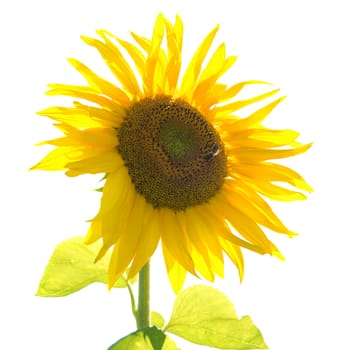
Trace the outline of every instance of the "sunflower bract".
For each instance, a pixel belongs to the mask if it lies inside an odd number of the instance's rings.
[[[236,99],[240,91],[250,85],[270,86],[260,81],[246,81],[229,86],[219,82],[220,77],[235,63],[236,56],[226,56],[225,45],[221,45],[207,58],[219,26],[213,29],[199,45],[187,67],[181,70],[183,25],[178,15],[173,25],[160,14],[156,21],[151,39],[132,33],[133,43],[123,40],[104,30],[97,31],[99,39],[82,37],[83,41],[97,50],[115,77],[114,83],[103,79],[78,60],[68,59],[87,81],[87,86],[52,84],[47,94],[71,96],[76,100],[71,107],[51,107],[38,113],[51,118],[64,136],[43,143],[56,147],[32,169],[65,170],[68,176],[87,174],[103,174],[105,178],[100,208],[97,214],[92,220],[86,239],[87,244],[101,239],[104,245],[95,260],[99,259],[112,248],[108,274],[110,288],[126,269],[130,279],[150,260],[160,241],[169,278],[175,292],[179,292],[188,272],[213,282],[216,275],[224,276],[224,254],[235,264],[242,280],[244,267],[242,248],[261,254],[268,254],[282,258],[281,254],[264,232],[264,228],[292,237],[294,233],[287,228],[275,214],[263,197],[286,201],[306,198],[302,191],[313,191],[298,173],[271,160],[290,157],[307,151],[311,144],[303,145],[297,141],[298,133],[291,130],[272,130],[262,125],[264,119],[284,98],[278,98],[265,104],[246,117],[241,117],[236,113],[243,108],[276,95],[279,89],[273,89],[247,99]]]

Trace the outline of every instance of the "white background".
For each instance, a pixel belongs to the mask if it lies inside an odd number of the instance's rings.
[[[185,22],[185,58],[190,54],[201,38],[218,22],[222,26],[215,44],[226,41],[228,53],[238,55],[239,59],[233,70],[223,81],[230,83],[251,79],[267,80],[280,87],[288,97],[273,113],[268,122],[271,127],[292,128],[302,132],[301,139],[305,142],[314,141],[314,146],[307,154],[287,162],[300,171],[316,190],[308,200],[296,203],[275,203],[274,207],[289,227],[301,234],[292,240],[274,234],[270,236],[287,258],[286,262],[247,253],[245,279],[240,286],[235,269],[227,263],[225,281],[218,280],[216,286],[224,291],[235,304],[239,315],[249,314],[259,327],[272,350],[349,349],[348,333],[349,329],[349,233],[349,125],[349,12],[346,1],[270,1],[266,0],[248,1],[191,1],[141,0],[137,1],[43,0],[0,2],[0,63],[1,165],[0,316],[1,324],[0,349],[71,350],[90,350],[105,349],[117,339],[134,330],[126,290],[107,292],[105,285],[95,285],[67,298],[55,299],[38,298],[34,295],[45,265],[56,244],[68,237],[85,234],[88,225],[85,221],[95,215],[99,202],[99,195],[93,192],[99,178],[91,176],[69,179],[61,173],[31,172],[26,170],[48,152],[46,148],[33,146],[36,142],[53,137],[55,133],[50,121],[35,115],[36,111],[58,103],[58,99],[43,96],[47,82],[80,83],[78,75],[67,63],[65,57],[77,57],[103,74],[106,70],[92,48],[87,47],[79,38],[81,34],[93,36],[95,29],[105,28],[124,38],[129,38],[129,29],[150,37],[155,16],[161,11],[173,21],[177,12]],[[173,296],[168,284],[161,259],[157,257],[153,263],[152,308],[169,317]],[[193,345],[177,342],[184,349],[198,349]]]

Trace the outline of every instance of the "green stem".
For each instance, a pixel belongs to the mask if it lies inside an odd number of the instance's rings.
[[[149,318],[150,314],[149,304],[150,302],[150,266],[148,262],[141,270],[139,274],[139,286],[138,301],[137,320],[137,324],[138,330],[149,326],[150,324]]]
[[[131,302],[132,312],[135,318],[136,322],[137,325],[137,310],[136,306],[135,299],[132,289],[129,282],[127,282],[127,288],[129,292]]]

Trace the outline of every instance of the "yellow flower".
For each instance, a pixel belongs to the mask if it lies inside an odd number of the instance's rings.
[[[116,78],[114,84],[100,77],[82,63],[74,59],[68,60],[87,80],[88,86],[53,84],[47,94],[70,96],[88,103],[74,102],[72,107],[52,107],[38,113],[56,120],[56,126],[65,136],[43,143],[56,146],[34,169],[51,170],[65,170],[68,176],[103,173],[105,177],[100,209],[92,222],[85,241],[90,244],[102,238],[103,246],[96,259],[100,259],[109,249],[113,249],[109,267],[109,287],[128,269],[129,278],[133,277],[150,259],[160,241],[172,288],[177,292],[181,289],[187,272],[213,282],[215,275],[223,276],[225,253],[236,266],[242,280],[244,267],[241,247],[262,254],[269,254],[282,258],[280,252],[264,233],[263,228],[291,236],[295,235],[277,217],[261,195],[280,201],[304,199],[304,194],[289,187],[310,191],[310,187],[298,173],[284,166],[268,161],[304,153],[310,146],[297,143],[298,132],[290,130],[273,130],[263,126],[262,122],[269,113],[284,98],[278,98],[244,118],[235,113],[244,107],[275,95],[278,88],[241,101],[234,98],[247,84],[266,84],[260,81],[247,81],[228,86],[217,81],[235,63],[236,57],[226,55],[223,43],[206,59],[218,28],[214,28],[200,44],[180,80],[183,26],[179,16],[173,25],[160,14],[156,21],[151,40],[133,33],[134,44],[120,39],[105,30],[96,31],[101,39],[82,37],[84,41],[98,51]],[[288,183],[289,188],[282,187],[277,183]]]

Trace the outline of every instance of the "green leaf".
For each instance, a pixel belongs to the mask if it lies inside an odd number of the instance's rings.
[[[188,340],[194,343],[222,349],[240,350],[257,349],[268,349],[261,334],[257,327],[253,324],[249,316],[245,316],[239,320],[236,314],[233,305],[223,293],[211,287],[198,285],[189,288],[180,293],[175,302],[171,318],[164,330]]]
[[[107,349],[109,350],[179,350],[176,346],[162,331],[155,327],[149,327],[137,331],[121,339]]]
[[[178,348],[174,342],[167,336],[166,336],[162,349],[163,350],[180,350],[180,348]]]
[[[59,244],[55,249],[46,267],[45,271],[39,284],[38,290],[36,296],[55,297],[59,297],[71,294],[95,282],[107,283],[107,278],[108,264],[110,255],[109,251],[99,262],[94,263],[95,258],[101,246],[100,242],[90,245],[84,245],[84,237],[74,237]],[[113,287],[122,288],[127,286],[125,278],[120,278]]]
[[[138,331],[136,332],[131,334],[121,339],[107,349],[110,350],[132,350],[130,349],[137,350],[154,350],[154,349],[150,340],[143,332],[144,331]]]
[[[165,323],[164,319],[160,313],[153,311],[151,313],[151,323],[152,325],[157,327],[161,329],[163,328]]]

